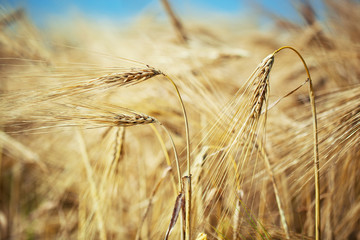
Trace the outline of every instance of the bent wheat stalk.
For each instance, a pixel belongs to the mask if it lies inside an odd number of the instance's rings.
[[[285,49],[289,49],[296,53],[301,60],[304,66],[309,82],[309,96],[310,100],[313,119],[313,132],[314,150],[313,148],[314,154],[314,167],[315,189],[315,239],[317,240],[321,239],[321,233],[320,229],[321,225],[320,210],[320,194],[319,165],[319,161],[318,140],[318,136],[317,117],[315,99],[313,85],[309,70],[307,65],[304,59],[300,53],[294,48],[290,46],[284,46],[274,51],[274,55]]]
[[[180,93],[177,86],[174,82],[168,75],[164,74],[165,77],[171,82],[175,89],[181,105],[183,113],[185,126],[187,155],[187,173],[188,175],[186,181],[186,185],[185,200],[185,214],[186,220],[185,225],[186,229],[185,234],[186,239],[189,240],[191,239],[191,223],[190,219],[191,213],[191,196],[192,192],[191,177],[191,172],[190,151],[190,141],[189,128],[188,119],[185,107]]]

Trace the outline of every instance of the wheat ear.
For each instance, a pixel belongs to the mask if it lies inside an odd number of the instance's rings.
[[[100,77],[95,80],[96,82],[108,84],[115,83],[117,86],[128,85],[139,83],[155,76],[162,74],[162,72],[154,68],[150,67],[146,68],[134,68],[127,72],[123,73],[114,73],[104,76]]]
[[[35,98],[36,100],[41,101],[52,99],[56,99],[65,96],[71,96],[84,93],[95,90],[103,89],[107,89],[113,87],[118,87],[134,85],[142,82],[158,75],[162,74],[162,72],[154,68],[148,66],[147,68],[133,68],[125,72],[113,73],[96,78],[88,81],[84,83],[71,85],[52,89],[50,94],[47,94],[44,98],[43,96]]]

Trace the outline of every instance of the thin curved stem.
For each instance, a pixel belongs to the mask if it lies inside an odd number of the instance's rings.
[[[178,193],[183,193],[183,186],[181,176],[181,172],[179,160],[178,155],[176,148],[176,146],[170,133],[164,125],[158,121],[157,122],[164,130],[167,134],[170,140],[174,153],[175,157],[175,161],[177,170],[178,182]],[[164,152],[166,152],[165,155],[166,156],[169,167],[171,167],[170,161],[168,156],[164,142],[161,136],[153,124],[150,124],[151,127],[157,136],[162,146]],[[181,227],[181,232],[184,232],[182,231],[184,224],[183,220],[182,219],[180,225],[181,224],[180,229]]]
[[[169,167],[171,167],[171,163],[170,158],[165,145],[164,140],[157,129],[154,125],[155,124],[149,124],[152,130],[153,130],[159,141],[165,157],[166,162]],[[175,157],[176,166],[177,168],[177,173],[179,177],[180,175],[180,168],[177,154],[176,150],[175,145],[172,138],[170,134],[163,125],[159,123],[165,130],[171,142]],[[173,185],[175,192],[176,196],[180,190],[181,192],[181,185],[176,186],[176,181],[173,177]],[[178,176],[178,184],[181,184],[181,180]]]
[[[284,46],[274,51],[274,55],[283,50],[284,49],[289,49],[295,52],[301,60],[303,64],[307,74],[309,81],[309,96],[312,110],[313,122],[313,127],[314,149],[314,166],[315,188],[315,199],[316,203],[315,208],[315,239],[317,240],[321,239],[321,233],[320,226],[321,222],[320,211],[320,192],[319,169],[319,157],[318,144],[317,117],[316,110],[315,99],[312,80],[310,74],[308,67],[305,61],[299,52],[294,48],[290,46]]]
[[[159,124],[165,131],[169,137],[169,138],[171,142],[175,157],[176,164],[177,168],[178,182],[178,191],[179,193],[183,193],[183,186],[181,178],[181,173],[179,161],[177,152],[176,147],[176,146],[170,133],[164,125],[162,125],[159,121]],[[180,225],[181,223],[180,230],[181,228],[182,237],[183,239],[183,228],[184,224],[183,220],[181,220]],[[184,218],[180,218],[182,219]],[[155,127],[154,128],[155,130]]]
[[[174,152],[176,165],[178,178],[178,192],[181,192],[182,190],[182,188],[181,173],[180,166],[178,156],[177,150],[176,149],[175,144],[172,137],[166,127],[159,122],[159,125],[164,129],[168,136],[171,142],[172,147]]]
[[[187,154],[187,167],[188,175],[191,175],[190,168],[191,168],[190,161],[190,144],[189,127],[188,120],[186,110],[181,96],[177,86],[174,82],[168,75],[164,74],[164,75],[173,85],[177,93],[182,109],[184,117],[185,125],[186,136]]]
[[[189,127],[187,115],[185,107],[181,96],[177,86],[174,82],[168,75],[164,74],[165,77],[171,82],[175,89],[179,98],[183,113],[185,125],[187,153],[187,170],[188,176],[186,182],[187,180],[187,186],[186,191],[187,189],[186,198],[186,202],[185,206],[186,210],[186,221],[185,219],[186,234],[185,236],[187,240],[191,240],[191,224],[190,220],[191,208],[191,196],[192,192],[191,179],[191,174],[190,153],[190,144]]]

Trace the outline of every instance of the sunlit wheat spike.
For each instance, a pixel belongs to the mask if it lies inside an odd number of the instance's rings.
[[[145,68],[133,68],[125,72],[112,73],[107,75],[101,76],[97,78],[89,80],[89,81],[72,85],[66,86],[59,88],[52,89],[50,94],[40,97],[41,102],[45,99],[55,99],[60,98],[66,96],[71,96],[85,93],[90,92],[95,90],[108,89],[114,87],[119,87],[133,85],[142,82],[158,75],[164,74],[161,71],[151,67]]]
[[[117,106],[106,104],[99,106],[92,104],[68,103],[70,104],[58,104],[53,106],[54,110],[50,111],[47,107],[44,111],[39,110],[37,115],[30,116],[26,119],[23,118],[19,119],[20,123],[19,127],[31,123],[42,128],[64,127],[75,126],[82,126],[94,128],[99,127],[128,127],[138,125],[143,125],[153,123],[158,123],[157,119],[148,115]],[[32,129],[38,129],[38,127],[32,126]]]
[[[162,72],[154,68],[150,67],[144,69],[134,68],[127,72],[121,73],[114,73],[104,76],[97,78],[96,80],[101,83],[110,84],[114,84],[122,86],[123,85],[129,85],[141,82],[158,75],[162,74]]]
[[[157,122],[158,121],[154,118],[150,116],[143,114],[139,114],[135,113],[132,115],[120,114],[114,118],[118,126],[131,126],[135,125],[148,124]]]
[[[252,111],[252,116],[256,118],[260,115],[262,108],[267,96],[269,84],[269,74],[273,65],[274,61],[274,55],[270,54],[260,63],[255,72],[254,89],[254,93],[252,97],[250,102],[253,103],[251,113]]]
[[[117,111],[114,109],[114,106],[102,106],[102,109],[95,106],[87,105],[77,105],[77,111],[75,112],[70,111],[61,116],[61,115],[56,116],[55,123],[56,126],[56,120],[60,120],[60,123],[80,125],[84,125],[85,124],[93,126],[118,126],[127,127],[131,126],[149,124],[158,122],[154,117],[141,113],[135,112],[127,109],[123,109],[119,106]],[[119,113],[118,111],[123,110]]]

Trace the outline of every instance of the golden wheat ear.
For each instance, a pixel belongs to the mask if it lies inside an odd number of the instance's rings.
[[[266,57],[263,60],[260,64],[255,71],[255,75],[254,73],[255,79],[253,85],[253,94],[251,97],[250,102],[252,106],[251,109],[250,115],[255,118],[258,119],[267,100],[269,91],[269,75],[274,62],[274,56],[275,55],[271,54]]]
[[[49,99],[55,99],[67,96],[72,96],[80,94],[89,93],[94,93],[94,91],[113,88],[118,87],[123,87],[138,84],[156,76],[163,74],[161,71],[149,66],[146,68],[134,68],[121,72],[113,73],[98,77],[97,78],[67,86],[51,89],[49,94],[40,96],[39,100],[42,101]]]
[[[161,71],[151,67],[147,67],[149,68],[134,68],[129,71],[122,73],[114,73],[104,76],[98,78],[94,81],[100,84],[102,83],[107,84],[114,84],[117,86],[123,86],[136,84],[144,81],[158,75],[162,74],[162,72]]]

